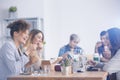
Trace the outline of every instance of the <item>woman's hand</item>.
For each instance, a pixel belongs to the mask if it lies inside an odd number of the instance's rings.
[[[93,66],[94,66],[98,63],[94,62],[96,61],[91,60],[87,61],[87,64]]]
[[[25,52],[26,55],[29,55],[33,52],[31,51],[36,51],[37,47],[37,44],[30,44],[27,48]]]
[[[33,53],[32,54],[29,59],[29,62],[32,64],[37,63],[35,62],[39,61],[39,56],[37,54]]]
[[[29,62],[25,65],[25,67],[29,67],[30,66],[38,61],[39,61],[39,57],[35,55],[34,56],[30,56],[29,58]]]
[[[110,59],[111,57],[111,51],[104,51],[103,54],[106,59]]]
[[[104,46],[104,50],[103,54],[106,59],[110,59],[111,57],[111,52],[108,46]]]

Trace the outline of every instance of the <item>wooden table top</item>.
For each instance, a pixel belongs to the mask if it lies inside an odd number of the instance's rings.
[[[68,75],[64,75],[60,72],[52,72],[48,74],[45,75],[41,74],[36,76],[34,75],[19,75],[8,77],[8,79],[6,80],[74,80],[72,79],[79,80],[105,80],[106,77],[108,73],[107,72],[97,71],[99,72],[95,71],[89,72],[85,71],[87,72],[77,73],[76,73]]]

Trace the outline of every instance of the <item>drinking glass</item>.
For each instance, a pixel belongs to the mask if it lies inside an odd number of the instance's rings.
[[[44,65],[44,66],[43,70],[45,74],[48,74],[50,71],[50,66],[48,65]]]

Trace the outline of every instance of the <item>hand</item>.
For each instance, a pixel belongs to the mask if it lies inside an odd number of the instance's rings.
[[[104,51],[103,54],[106,59],[110,59],[111,57],[111,51]]]
[[[26,55],[29,55],[33,52],[31,51],[36,51],[37,47],[37,44],[30,44],[27,48],[25,52]]]
[[[25,63],[25,67],[28,67],[37,62],[41,59],[39,57],[36,53],[36,51],[31,51],[29,54],[29,61],[26,65]]]
[[[94,62],[96,61],[91,60],[87,61],[87,64],[93,66],[94,66],[98,63]]]
[[[60,62],[61,60],[62,62],[63,57],[58,57],[57,60],[56,60],[51,64],[55,64]]]
[[[99,59],[103,62],[108,62],[110,60],[108,59],[107,59],[103,57]]]
[[[68,51],[62,55],[63,59],[67,58],[69,54],[69,51]]]
[[[37,63],[35,62],[39,61],[39,56],[34,52],[32,53],[31,54],[29,58],[29,62],[32,64]]]
[[[100,47],[101,45],[102,47],[102,42],[97,42],[96,44],[96,48]]]

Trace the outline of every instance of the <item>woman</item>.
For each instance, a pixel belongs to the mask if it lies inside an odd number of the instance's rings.
[[[107,76],[107,80],[120,80],[120,62],[119,64],[120,60],[120,29],[118,28],[112,28],[108,29],[107,33],[108,31],[108,37],[111,47],[111,55],[112,53],[111,58],[107,63],[103,64],[105,63],[97,63],[93,61],[89,60],[91,61],[88,61],[88,65],[89,64],[93,66],[101,68],[105,71],[106,71],[110,74],[110,78],[108,77]]]
[[[112,52],[113,56],[108,63],[104,65],[103,70],[107,71],[108,72],[110,73],[108,74],[116,73],[116,76],[117,80],[120,80],[120,62],[119,64],[120,60],[120,29],[118,28],[112,28],[108,30],[109,39],[112,47],[111,54]],[[115,78],[113,79],[115,80]]]
[[[37,61],[33,60],[35,61],[29,60],[27,56],[24,56],[27,55],[32,54],[31,53],[31,52],[29,49],[25,54],[21,53],[20,48],[19,49],[20,45],[21,45],[25,44],[28,37],[29,30],[30,26],[26,21],[22,20],[18,20],[8,25],[7,28],[10,28],[10,34],[12,39],[4,44],[1,48],[0,51],[0,69],[1,67],[0,72],[0,80],[6,80],[8,76],[15,75],[22,73],[24,70],[24,68],[29,66],[36,62]],[[34,50],[34,47],[31,47],[31,50]]]
[[[31,67],[35,70],[39,70],[41,65],[42,53],[41,52],[43,48],[44,35],[43,32],[37,29],[33,29],[30,33],[29,37],[25,45],[24,46],[25,51],[29,49],[31,45],[37,45],[34,52],[31,52],[33,53],[28,56],[33,60],[36,58],[38,59],[37,63],[36,63],[29,67],[31,68]]]

